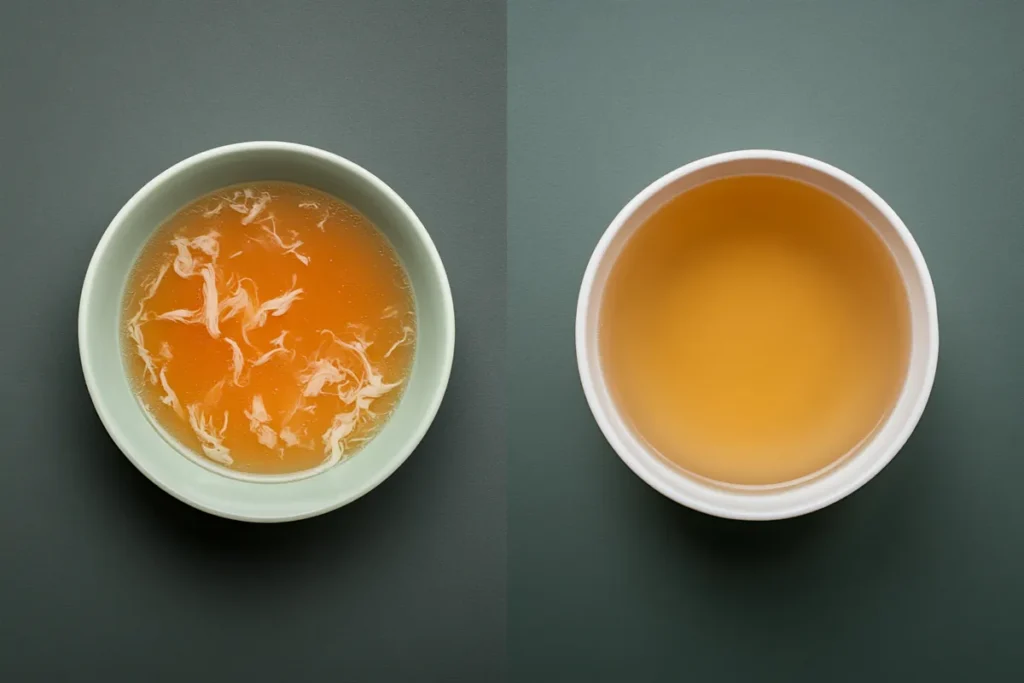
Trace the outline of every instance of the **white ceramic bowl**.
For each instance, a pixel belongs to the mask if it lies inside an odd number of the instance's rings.
[[[666,496],[693,509],[721,517],[752,520],[778,519],[800,515],[825,507],[853,492],[877,474],[902,447],[920,419],[933,384],[938,356],[938,323],[934,288],[923,257],[906,226],[882,198],[852,176],[828,164],[797,154],[764,150],[746,150],[716,155],[692,162],[660,178],[631,200],[617,215],[599,241],[586,270],[579,296],[576,323],[576,345],[579,370],[588,403],[603,433],[623,461],[648,484]],[[598,320],[603,290],[611,268],[632,233],[667,201],[700,184],[726,177],[751,174],[779,176],[801,181],[825,191],[849,204],[874,228],[893,253],[906,288],[911,309],[911,355],[905,383],[889,418],[873,437],[835,467],[793,485],[758,489],[740,489],[712,484],[683,472],[646,447],[627,425],[612,400],[603,373],[598,344]]]
[[[117,214],[100,239],[85,276],[79,311],[79,345],[85,380],[99,416],[117,445],[142,473],[167,492],[198,509],[229,518],[250,521],[288,521],[316,515],[347,504],[377,486],[403,463],[425,434],[439,407],[449,379],[453,359],[455,330],[452,298],[444,267],[425,228],[405,202],[381,180],[359,166],[339,156],[307,146],[278,142],[250,142],[219,147],[196,155],[169,168],[140,189]],[[363,213],[385,233],[404,264],[414,290],[418,330],[415,357],[405,391],[393,415],[375,438],[353,457],[314,475],[286,479],[224,476],[213,464],[185,456],[155,429],[131,390],[123,362],[121,324],[123,293],[134,261],[153,232],[178,209],[202,195],[225,186],[261,180],[289,181],[311,186],[341,198]]]

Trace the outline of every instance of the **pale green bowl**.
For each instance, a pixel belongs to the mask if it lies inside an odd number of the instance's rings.
[[[438,409],[448,382],[454,354],[454,311],[447,275],[428,233],[411,209],[391,188],[363,168],[339,156],[308,146],[278,142],[248,142],[216,148],[186,159],[160,174],[138,191],[118,213],[100,239],[86,273],[79,309],[79,345],[85,381],[99,416],[116,444],[141,472],[167,492],[198,509],[225,517],[249,521],[289,521],[317,515],[347,504],[376,487],[404,462],[425,434]],[[185,456],[155,429],[131,390],[123,362],[120,333],[122,298],[131,267],[150,236],[168,217],[193,199],[224,186],[261,180],[289,181],[311,186],[343,199],[364,214],[384,232],[397,251],[409,275],[415,295],[418,330],[415,358],[407,386],[392,417],[371,442],[349,459],[315,475],[288,481],[248,480],[226,476]]]

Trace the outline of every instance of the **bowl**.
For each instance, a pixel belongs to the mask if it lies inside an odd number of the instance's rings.
[[[232,519],[263,522],[296,520],[320,514],[352,502],[381,483],[405,461],[424,435],[440,407],[453,363],[455,325],[452,298],[445,270],[428,232],[407,204],[380,179],[351,161],[317,148],[284,142],[247,142],[208,150],[175,164],[142,187],[117,214],[103,234],[90,261],[82,289],[79,312],[79,349],[86,384],[100,419],[118,447],[146,477],[173,496],[201,510]],[[344,200],[369,218],[389,239],[408,273],[415,297],[418,332],[415,356],[405,391],[389,420],[366,446],[345,461],[309,476],[278,480],[228,476],[185,456],[152,425],[130,386],[122,354],[121,316],[123,295],[132,266],[149,238],[168,217],[196,198],[225,186],[263,180],[288,181],[314,187]]]
[[[653,488],[673,500],[701,512],[721,517],[750,520],[771,520],[801,515],[828,506],[855,491],[878,473],[899,452],[920,419],[932,387],[938,359],[938,318],[933,285],[923,256],[906,226],[883,199],[853,176],[823,162],[797,154],[766,150],[748,150],[721,154],[694,161],[661,177],[642,191],[620,211],[601,238],[586,268],[579,296],[576,319],[576,347],[578,367],[585,395],[596,421],[611,446],[630,469]],[[627,242],[640,225],[669,200],[703,183],[727,177],[752,174],[778,176],[807,183],[838,198],[854,209],[878,234],[893,254],[907,293],[910,309],[911,343],[909,363],[903,387],[887,420],[855,451],[817,475],[783,486],[746,489],[716,484],[690,474],[672,465],[651,449],[631,430],[613,401],[603,370],[598,345],[598,321],[603,290],[613,265]]]

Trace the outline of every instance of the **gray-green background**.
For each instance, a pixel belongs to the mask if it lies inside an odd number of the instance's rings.
[[[509,657],[513,680],[866,681],[915,680],[1021,680],[1024,660],[1024,418],[1024,169],[1024,4],[1016,2],[836,1],[679,2],[509,0],[508,388],[509,410]],[[703,517],[661,497],[630,473],[605,443],[591,418],[578,382],[573,347],[574,300],[589,253],[616,212],[647,183],[687,161],[716,152],[747,147],[779,148],[818,157],[853,173],[885,197],[910,227],[929,262],[937,292],[942,343],[935,391],[918,429],[896,460],[864,489],[829,510],[788,522],[747,525]]]
[[[490,681],[504,679],[507,631],[511,679],[527,681],[683,680],[700,681],[1020,680],[1024,675],[1024,494],[1024,343],[1024,134],[1024,6],[1017,2],[844,1],[644,2],[637,0],[509,0],[506,113],[505,6],[498,0],[362,0],[358,2],[0,3],[0,185],[6,306],[0,352],[0,680]],[[147,179],[184,156],[220,143],[258,138],[288,138],[340,152],[378,173],[409,201],[431,231],[448,268],[457,308],[458,342],[451,386],[438,420],[415,455],[379,490],[345,510],[294,526],[253,527],[202,516],[155,489],[116,451],[93,414],[80,374],[74,336],[78,291],[89,254],[113,213]],[[590,251],[617,210],[648,182],[691,159],[754,145],[814,155],[852,172],[881,193],[909,224],[930,263],[938,295],[942,346],[936,389],[918,430],[896,460],[869,486],[834,508],[794,521],[759,525],[725,522],[690,512],[655,494],[625,468],[599,435],[579,389],[572,338],[575,295]],[[507,141],[508,233],[504,233]]]
[[[3,683],[115,682],[120,683],[357,683],[386,681],[486,683],[504,679],[506,573],[504,355],[505,253],[505,5],[499,0],[143,1],[0,2],[0,290],[4,298],[0,336],[0,677]],[[108,438],[91,405],[81,374],[76,343],[77,300],[88,259],[107,223],[136,190],[165,167],[208,147],[250,139],[280,139],[311,144],[348,157],[379,175],[409,203],[429,230],[447,268],[457,313],[457,352],[446,398],[429,433],[409,460],[379,488],[349,506],[313,520],[277,526],[237,524],[199,513],[162,492],[137,472]]]

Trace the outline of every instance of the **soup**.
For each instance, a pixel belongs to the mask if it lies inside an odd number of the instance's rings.
[[[416,336],[414,300],[407,275],[389,241],[373,224],[347,204],[313,188],[282,182],[262,182],[222,189],[191,202],[166,221],[144,248],[130,276],[123,303],[124,353],[130,381],[148,415],[169,435],[197,455],[234,471],[255,474],[286,474],[334,464],[356,453],[386,421],[399,401],[413,360]]]
[[[910,319],[908,300],[895,260],[879,236],[853,209],[831,195],[803,183],[778,177],[751,175],[718,180],[698,186],[669,201],[633,233],[611,271],[601,302],[599,341],[602,364],[612,395],[636,435],[669,462],[700,477],[734,485],[765,486],[797,480],[823,470],[858,448],[885,421],[902,389],[909,361]]]

